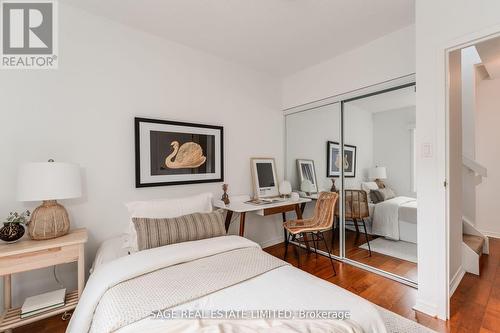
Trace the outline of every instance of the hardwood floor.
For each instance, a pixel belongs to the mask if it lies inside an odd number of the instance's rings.
[[[483,256],[481,263],[481,277],[467,273],[451,300],[451,320],[445,322],[412,310],[416,296],[416,290],[412,288],[355,267],[335,261],[338,276],[334,277],[328,258],[320,256],[316,259],[314,255],[301,250],[301,269],[342,287],[374,303],[439,332],[479,332],[483,333],[500,332],[500,239],[490,239],[490,256]],[[13,330],[17,333],[64,333],[68,322],[63,321],[58,316]],[[279,244],[265,249],[269,253],[281,258],[284,253],[284,244]],[[297,265],[293,249],[289,254],[287,261],[294,265]]]
[[[413,281],[417,281],[417,264],[412,262],[396,258],[372,251],[372,255],[369,257],[369,251],[361,248],[359,246],[367,242],[363,233],[357,234],[353,231],[347,229],[345,233],[346,253],[347,258],[363,263],[368,265],[409,279]],[[338,229],[334,237],[334,244],[332,253],[338,256],[339,254],[339,240]],[[331,242],[332,233],[329,231],[324,234],[330,248]],[[324,244],[320,242],[317,247],[326,252]],[[369,240],[371,241],[379,237],[377,236],[368,235]]]
[[[338,275],[334,277],[328,258],[321,256],[316,259],[314,254],[307,254],[305,250],[301,250],[301,269],[344,288],[378,305],[439,332],[479,332],[483,333],[500,332],[500,239],[490,239],[490,255],[484,255],[481,260],[481,276],[466,273],[451,300],[451,317],[449,321],[445,322],[415,311],[411,308],[415,304],[416,290],[410,287],[344,263],[334,262]],[[282,258],[284,251],[284,244],[279,244],[265,249],[268,253]],[[289,251],[287,261],[296,266],[297,262],[294,251]]]

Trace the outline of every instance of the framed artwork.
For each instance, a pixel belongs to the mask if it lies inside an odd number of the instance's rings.
[[[340,144],[332,141],[327,141],[327,177],[340,177],[340,165],[341,161],[340,152]],[[354,178],[356,175],[356,146],[350,145],[344,145],[344,176],[348,178]]]
[[[251,163],[252,181],[253,179],[255,198],[263,198],[274,197],[279,196],[279,192],[275,162],[274,158],[251,158]]]
[[[223,127],[217,126],[141,118],[135,118],[135,152],[136,174],[136,188],[145,187],[190,184],[223,181]]]
[[[313,160],[305,159],[297,159],[297,166],[299,178],[299,187],[305,179],[309,180],[312,184],[312,188],[311,193],[318,193],[318,189],[316,173],[314,162]]]

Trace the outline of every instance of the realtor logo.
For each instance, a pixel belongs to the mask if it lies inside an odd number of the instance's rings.
[[[1,2],[1,17],[2,21],[1,42],[2,49],[1,54],[1,68],[6,69],[46,69],[57,68],[57,38],[56,3],[52,0],[25,1],[15,0],[5,0]]]

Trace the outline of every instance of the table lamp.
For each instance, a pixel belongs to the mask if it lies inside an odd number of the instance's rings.
[[[291,195],[292,189],[291,183],[288,181],[287,180],[283,180],[279,185],[279,191],[282,196],[286,198],[287,198]]]
[[[64,199],[77,198],[81,196],[81,179],[79,166],[75,164],[55,162],[52,159],[47,162],[27,163],[20,166],[18,177],[18,200],[23,201],[43,201],[43,203],[33,211],[30,222],[28,224],[28,231],[31,238],[35,240],[49,239],[59,237],[68,233],[70,228],[70,222],[66,209],[55,200]]]
[[[300,188],[302,192],[305,192],[307,196],[311,195],[311,191],[312,193],[314,191],[314,187],[313,183],[309,180],[308,179],[304,179],[301,184]]]
[[[369,178],[374,180],[374,182],[378,184],[376,185],[380,188],[385,188],[385,183],[384,185],[383,179],[387,179],[386,168],[384,167],[376,167],[369,170]]]

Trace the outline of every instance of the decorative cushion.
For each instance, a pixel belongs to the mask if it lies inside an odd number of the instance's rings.
[[[371,190],[370,192],[370,196],[374,204],[391,199],[396,197],[396,196],[394,192],[391,188],[385,187],[387,188],[383,188],[376,190]]]
[[[145,201],[139,201],[127,203],[126,206],[129,212],[130,219],[128,231],[128,238],[124,245],[130,252],[134,252],[138,250],[137,241],[137,236],[134,224],[132,220],[134,217],[149,218],[171,218],[194,213],[204,213],[212,211],[212,193],[202,193],[191,197]]]
[[[372,190],[378,190],[379,188],[376,182],[362,182],[361,185],[361,189],[365,191],[367,194],[368,199],[371,204],[372,202],[370,192]]]
[[[370,190],[370,198],[372,203],[375,204],[376,204],[383,201],[383,197],[379,190]]]
[[[384,201],[391,199],[396,197],[396,196],[394,192],[391,188],[387,187],[383,188],[378,190],[382,194]]]
[[[196,213],[173,218],[132,218],[137,233],[138,249],[143,250],[172,244],[221,236],[226,235],[224,220],[224,210],[219,210],[209,213]]]

